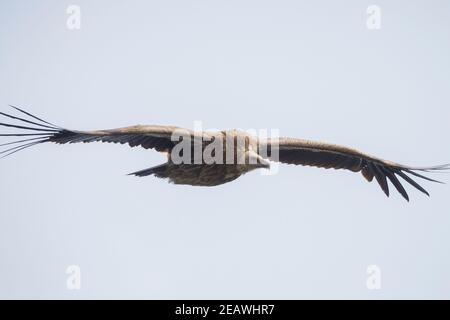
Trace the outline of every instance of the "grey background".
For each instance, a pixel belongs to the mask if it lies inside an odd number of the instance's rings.
[[[202,120],[205,128],[279,128],[281,135],[315,139],[352,146],[387,159],[413,165],[431,165],[449,162],[450,76],[450,2],[445,0],[417,1],[161,1],[2,1],[0,5],[0,110],[10,111],[7,104],[15,104],[61,126],[78,129],[102,129],[138,124],[170,124],[192,128],[194,120]],[[450,237],[449,186],[423,182],[431,194],[431,199],[408,187],[412,201],[408,203],[396,194],[387,199],[375,183],[369,184],[357,173],[284,165],[276,176],[263,176],[255,171],[232,183],[213,188],[177,187],[157,178],[131,178],[124,174],[161,163],[165,157],[155,152],[105,144],[63,146],[43,145],[0,161],[0,298],[371,298],[450,298]],[[377,3],[382,9],[382,30],[371,31],[366,28],[367,6]],[[70,31],[66,27],[66,7],[72,3],[81,6],[81,30]],[[366,268],[373,263],[382,269],[382,290],[366,289]],[[73,291],[66,289],[66,267],[73,264],[81,266],[81,290]],[[438,177],[448,181],[448,174]]]

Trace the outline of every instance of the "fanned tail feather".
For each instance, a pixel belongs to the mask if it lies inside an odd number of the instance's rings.
[[[128,174],[128,175],[132,175],[140,177],[148,176],[153,174],[154,175],[157,177],[161,178],[165,178],[167,177],[166,174],[167,166],[166,164],[163,164],[150,168],[142,170]]]

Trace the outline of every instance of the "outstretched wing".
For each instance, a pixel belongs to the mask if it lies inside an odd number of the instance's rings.
[[[450,164],[431,167],[411,167],[380,159],[361,152],[357,150],[343,146],[300,139],[286,138],[281,138],[276,141],[267,140],[267,142],[270,158],[283,163],[324,168],[345,169],[355,172],[361,172],[364,177],[370,182],[375,178],[386,195],[389,196],[389,191],[388,180],[392,183],[397,190],[405,199],[409,201],[409,196],[398,178],[399,177],[406,181],[417,189],[429,196],[428,192],[408,175],[409,174],[429,181],[440,182],[423,175],[417,172],[429,172],[450,169]]]
[[[15,137],[15,141],[2,144],[0,146],[6,148],[0,151],[0,156],[4,157],[41,143],[50,142],[60,144],[85,142],[86,143],[99,141],[100,142],[127,144],[131,147],[139,146],[148,149],[154,149],[161,152],[170,151],[177,142],[171,140],[173,133],[177,131],[187,134],[194,134],[189,130],[171,126],[145,125],[140,125],[108,130],[86,131],[82,131],[70,130],[59,127],[41,119],[17,107],[12,108],[23,114],[23,118],[0,112],[0,115],[15,120],[19,124],[4,123],[0,122],[0,127],[20,129],[20,132],[12,133],[0,133],[0,136],[9,137]]]

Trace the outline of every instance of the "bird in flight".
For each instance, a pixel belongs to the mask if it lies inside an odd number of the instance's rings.
[[[8,123],[0,121],[0,126],[20,130],[12,133],[0,133],[0,136],[14,138],[15,141],[0,144],[5,150],[0,151],[1,157],[6,157],[24,149],[44,143],[54,143],[59,144],[101,142],[127,144],[131,147],[141,147],[167,153],[167,162],[163,164],[129,174],[140,177],[152,175],[161,178],[167,178],[171,183],[198,186],[217,186],[234,180],[246,173],[259,168],[270,168],[271,161],[294,165],[311,166],[329,169],[344,169],[354,172],[360,172],[365,179],[370,182],[375,178],[384,193],[389,196],[388,179],[398,192],[409,202],[409,197],[399,178],[405,181],[423,193],[429,196],[428,192],[410,176],[434,182],[443,183],[423,175],[423,173],[444,171],[450,169],[450,164],[428,167],[412,167],[381,159],[344,146],[295,138],[261,139],[241,130],[227,130],[215,132],[199,132],[172,126],[140,125],[108,130],[82,131],[65,129],[37,117],[17,107],[12,106],[21,116],[0,112],[2,116],[11,119]],[[200,150],[200,160],[197,157],[196,150]],[[209,151],[209,157],[201,157]]]

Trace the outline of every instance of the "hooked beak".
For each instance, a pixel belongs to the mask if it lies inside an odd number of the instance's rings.
[[[260,163],[262,168],[270,169],[270,161],[265,159],[261,157],[259,157],[259,163]]]
[[[265,168],[269,169],[270,167],[270,161],[262,157],[262,156],[251,150],[249,151],[248,152],[248,157],[249,163],[252,163],[254,167]]]

